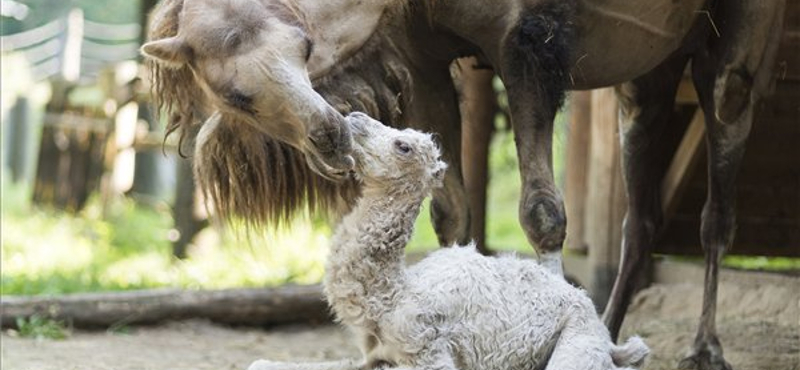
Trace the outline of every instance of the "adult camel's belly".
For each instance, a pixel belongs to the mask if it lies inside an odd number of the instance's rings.
[[[571,73],[572,89],[587,89],[612,85],[627,81],[646,73],[659,64],[673,52],[679,48],[697,17],[709,18],[703,7],[705,0],[579,0],[576,17],[577,45],[573,53]]]

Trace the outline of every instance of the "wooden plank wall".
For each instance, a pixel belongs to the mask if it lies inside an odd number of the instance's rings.
[[[738,228],[732,254],[787,256],[800,256],[800,81],[787,81],[778,82],[776,94],[762,103],[758,108],[738,180],[737,198]],[[701,254],[699,235],[700,215],[706,197],[707,181],[706,169],[707,163],[705,152],[701,150],[701,157],[696,169],[689,176],[687,188],[668,222],[657,249],[658,253],[673,254]]]
[[[754,124],[738,182],[738,227],[736,240],[730,253],[747,255],[800,256],[800,1],[789,1],[785,19],[785,26],[775,70],[776,82],[775,94],[764,100],[757,108]],[[608,161],[620,159],[613,148],[618,145],[614,124],[605,124],[616,120],[610,116],[603,118],[593,111],[591,122],[583,122],[585,114],[572,118],[572,129],[605,137],[603,142],[570,133],[570,153],[567,166],[566,199],[569,223],[566,249],[591,255],[594,275],[618,257],[620,234],[610,230],[620,227],[621,218],[612,210],[624,209],[624,204],[614,206],[614,202],[625,202],[624,197],[614,197],[614,183],[619,179],[618,170],[609,166]],[[702,254],[699,237],[700,216],[705,199],[707,183],[703,116],[696,114],[697,97],[689,80],[679,88],[673,125],[689,125],[673,162],[665,167],[667,172],[662,199],[665,210],[665,226],[656,249],[658,253],[695,255]],[[590,92],[591,98],[576,99],[571,103],[592,106],[597,94],[606,94],[602,89]],[[605,197],[591,196],[592,191],[597,194],[604,192]],[[605,127],[605,134],[599,132],[600,126]],[[615,104],[606,101],[602,107]],[[609,148],[593,148],[598,145]]]

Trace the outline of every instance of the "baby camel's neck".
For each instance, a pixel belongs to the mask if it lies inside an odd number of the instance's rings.
[[[352,212],[345,217],[337,228],[332,241],[332,245],[326,268],[325,289],[328,300],[338,317],[345,322],[356,323],[363,319],[374,320],[390,308],[389,306],[402,290],[405,281],[404,270],[404,249],[413,232],[414,221],[419,214],[422,196],[411,198],[407,195],[401,198],[364,188],[364,195],[358,201]],[[386,307],[381,306],[380,302],[387,303]]]

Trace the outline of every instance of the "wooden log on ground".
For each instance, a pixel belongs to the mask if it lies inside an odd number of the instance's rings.
[[[168,320],[203,318],[226,324],[259,326],[295,323],[317,323],[330,321],[331,317],[319,285],[287,286],[277,288],[217,290],[213,291],[192,291],[173,289],[166,289],[105,293],[87,293],[48,297],[3,296],[0,302],[0,322],[3,328],[16,326],[17,319],[36,315],[64,321],[76,327],[89,328],[111,327],[138,324],[152,324]]]

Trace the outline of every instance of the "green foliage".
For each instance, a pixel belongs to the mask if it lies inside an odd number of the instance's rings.
[[[265,235],[254,235],[247,242],[209,228],[199,235],[197,244],[185,261],[172,258],[169,237],[173,222],[167,206],[152,210],[127,199],[113,204],[103,213],[98,200],[92,200],[84,212],[74,215],[32,207],[28,204],[29,194],[25,186],[13,186],[4,182],[2,225],[2,271],[0,282],[2,294],[25,295],[137,289],[160,287],[177,287],[195,289],[271,286],[287,283],[313,283],[321,280],[329,230],[313,228],[310,222],[301,220],[292,228]]]
[[[58,340],[65,339],[70,335],[70,331],[62,321],[59,321],[37,315],[34,315],[28,318],[18,318],[16,321],[18,334],[23,337],[39,339],[54,339]]]

